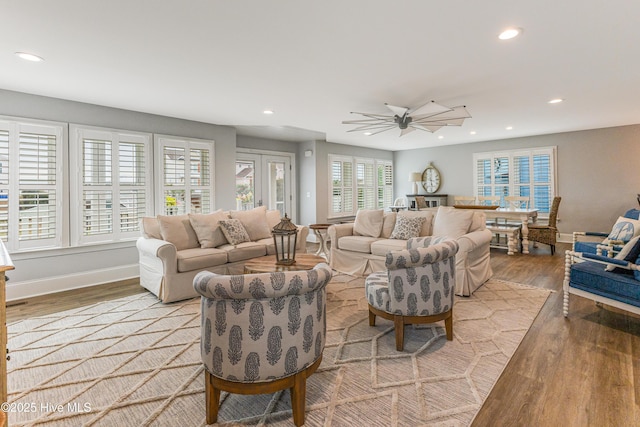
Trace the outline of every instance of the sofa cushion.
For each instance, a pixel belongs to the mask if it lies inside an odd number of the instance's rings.
[[[178,251],[187,249],[200,247],[197,236],[189,220],[188,214],[171,216],[159,215],[157,217],[160,227],[162,239],[172,243]]]
[[[486,215],[484,212],[475,210],[477,211],[473,211],[473,214],[471,224],[469,229],[468,232],[472,232],[484,230],[486,227]]]
[[[267,224],[270,230],[271,230],[280,222],[282,218],[282,213],[278,210],[267,210],[266,213]]]
[[[266,254],[269,255],[275,255],[276,251],[274,241],[272,237],[268,238],[262,239],[256,241],[256,244],[257,243],[265,245],[266,249]]]
[[[607,244],[610,240],[619,241],[626,243],[636,236],[640,234],[640,221],[620,216],[617,220],[608,236],[602,243]]]
[[[605,271],[602,264],[588,261],[574,264],[571,266],[570,277],[570,286],[579,289],[629,304],[640,307],[640,300],[638,294],[639,281],[635,279],[633,275],[623,274],[619,274]]]
[[[228,219],[219,221],[220,226],[225,237],[229,244],[233,245],[237,245],[244,242],[249,242],[250,238],[242,223],[237,219]]]
[[[228,262],[234,262],[241,261],[266,255],[266,246],[263,244],[255,242],[246,242],[235,245],[223,245],[218,248],[226,252],[227,256]]]
[[[219,221],[228,219],[228,215],[220,209],[210,214],[189,214],[189,219],[200,243],[201,248],[214,248],[228,242],[219,224]]]
[[[140,223],[140,228],[142,231],[142,233],[145,238],[162,239],[162,236],[159,222],[156,217],[142,217]]]
[[[397,221],[399,217],[424,217],[425,219],[424,223],[423,223],[421,232],[420,232],[419,236],[428,236],[432,234],[433,211],[425,210],[420,211],[402,211],[397,214],[396,221]]]
[[[371,253],[371,244],[379,239],[376,238],[365,236],[342,236],[338,241],[338,248],[344,250],[363,253]]]
[[[399,239],[406,240],[414,237],[418,237],[422,229],[423,224],[426,218],[422,217],[411,217],[401,216],[397,218],[394,229],[390,237],[392,239]]]
[[[459,209],[452,207],[440,206],[435,217],[432,235],[436,237],[446,236],[452,238],[457,238],[462,236],[468,232],[471,225],[474,213],[473,210]]]
[[[381,239],[371,243],[371,253],[374,255],[386,257],[387,252],[392,251],[402,250],[406,248],[406,243],[404,240],[392,239]]]
[[[388,239],[393,231],[395,224],[397,216],[396,212],[385,212],[383,219],[383,225],[382,230],[380,236],[382,238]]]
[[[249,236],[249,240],[256,241],[260,239],[271,237],[271,230],[267,222],[266,206],[261,206],[259,207],[245,211],[231,211],[230,215],[232,219],[237,219],[241,222]]]
[[[227,261],[227,255],[226,251],[214,248],[208,248],[204,249],[200,248],[184,249],[177,252],[177,266],[178,272],[183,272],[204,269],[225,264]]]
[[[357,236],[379,237],[382,232],[384,211],[381,209],[369,210],[371,209],[361,209],[357,211],[353,230],[353,234]]]

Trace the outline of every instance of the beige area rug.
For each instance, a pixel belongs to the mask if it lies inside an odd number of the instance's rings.
[[[369,327],[362,279],[337,274],[328,287],[327,342],[321,367],[308,381],[306,426],[462,426],[469,425],[546,300],[549,291],[491,279],[470,298],[457,298],[454,308],[454,341],[446,341],[443,323],[406,327],[404,352],[396,352],[392,322],[378,318],[376,327]],[[11,359],[8,363],[9,419],[12,426],[31,425],[58,426],[205,426],[204,382],[199,350],[200,331],[198,299],[165,305],[160,303],[149,293],[8,324]],[[249,424],[292,425],[289,391],[269,395],[249,396],[223,394],[219,420],[221,425]]]

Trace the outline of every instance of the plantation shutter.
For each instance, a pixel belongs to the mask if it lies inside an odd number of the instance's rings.
[[[377,189],[378,193],[377,208],[384,208],[392,205],[393,201],[393,169],[391,163],[383,162],[378,162],[377,168],[378,176]]]
[[[374,165],[373,161],[357,160],[356,165],[357,177],[356,181],[357,195],[357,209],[374,209],[376,205],[375,192],[375,182]]]
[[[210,213],[213,209],[213,141],[197,140],[164,136],[156,136],[156,146],[160,147],[162,153],[159,166],[161,179],[159,183],[163,199],[158,201],[158,211],[166,215],[180,215],[190,213]]]
[[[55,135],[49,135],[26,132],[19,133],[18,173],[19,199],[18,208],[18,241],[38,241],[55,240],[57,233],[57,224],[58,218],[57,199],[60,195],[56,187],[57,181],[57,139]]]

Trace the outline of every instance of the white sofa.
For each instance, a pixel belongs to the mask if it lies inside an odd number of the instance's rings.
[[[424,222],[416,237],[432,236],[455,239],[460,247],[456,257],[456,285],[455,294],[463,296],[469,296],[492,276],[489,244],[493,234],[485,227],[486,215],[478,210],[465,210],[442,206],[438,208],[417,211],[385,212],[378,210],[363,210],[358,212],[354,223],[332,225],[328,231],[331,244],[330,266],[334,269],[347,274],[363,276],[373,272],[385,270],[385,260],[387,252],[406,249],[407,238],[393,238],[396,231],[396,222],[398,218],[425,217]]]
[[[166,303],[194,297],[198,295],[193,286],[193,280],[198,272],[206,270],[219,274],[243,274],[246,260],[275,254],[274,241],[269,231],[281,220],[279,211],[267,211],[265,206],[248,211],[234,211],[224,212],[220,210],[210,214],[146,217],[142,221],[143,236],[135,242],[139,253],[140,284]],[[238,219],[247,233],[250,240],[235,244],[230,244],[221,227],[219,220]],[[307,226],[298,226],[296,253],[306,253],[306,241],[309,231]]]

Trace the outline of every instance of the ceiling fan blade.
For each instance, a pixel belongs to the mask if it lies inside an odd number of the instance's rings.
[[[384,104],[396,115],[400,117],[402,117],[408,113],[409,109],[405,107],[399,107],[391,105],[387,103]]]
[[[382,128],[395,127],[395,124],[381,123],[371,123],[373,124],[369,124],[357,127],[348,131],[348,132],[359,131],[376,130]]]
[[[385,117],[387,118],[364,119],[353,120],[343,121],[342,124],[366,124],[385,123],[394,123],[394,122],[393,118],[389,117]]]
[[[387,127],[383,128],[382,129],[375,132],[373,132],[368,136],[372,136],[383,132],[389,130],[396,128],[396,126],[394,125],[388,125]]]
[[[416,128],[410,126],[406,128],[401,130],[400,136],[406,135],[407,134],[416,130]]]
[[[441,124],[422,124],[412,123],[412,126],[414,126],[419,129],[432,133],[447,125]]]
[[[411,116],[418,115],[430,115],[437,114],[452,110],[453,109],[436,103],[433,101],[431,101],[419,107],[418,107],[410,112]]]

